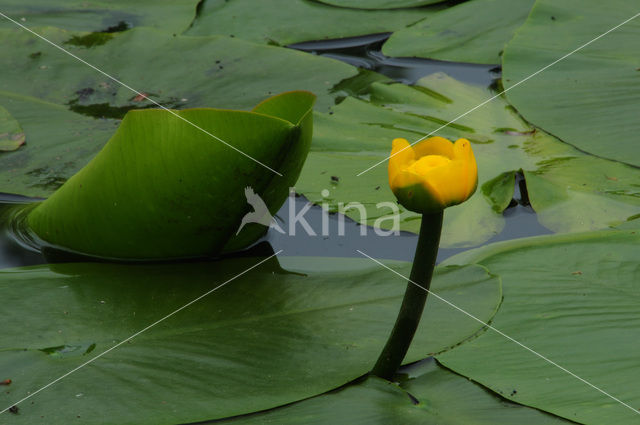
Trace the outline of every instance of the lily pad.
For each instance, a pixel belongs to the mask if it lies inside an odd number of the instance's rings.
[[[319,2],[334,6],[357,9],[364,9],[368,10],[375,9],[395,9],[419,7],[436,3],[440,3],[447,0],[316,0]]]
[[[440,7],[420,9],[392,10],[378,10],[374,11],[338,8],[317,2],[306,0],[236,0],[230,2],[223,0],[211,0],[204,3],[198,17],[187,34],[192,35],[207,35],[222,34],[262,43],[285,45],[299,42],[340,38],[395,31],[412,24],[437,11]]]
[[[29,142],[23,149],[0,156],[0,191],[33,196],[48,196],[64,181],[84,166],[107,141],[126,112],[132,109],[156,108],[155,104],[123,87],[76,60],[19,30],[1,30],[0,42],[8,47],[7,54],[0,57],[3,77],[0,81],[0,102],[21,123]],[[338,61],[291,50],[260,45],[226,37],[186,37],[169,34],[146,28],[139,28],[116,34],[104,44],[89,48],[73,45],[64,45],[83,59],[147,95],[166,107],[179,108],[222,106],[232,109],[249,109],[265,98],[279,92],[302,89],[314,92],[318,97],[318,109],[325,110],[334,102],[333,85],[358,74],[355,68]],[[39,32],[56,43],[63,43],[81,34],[53,28],[46,28]],[[41,52],[35,57],[29,56],[34,52]]]
[[[133,3],[126,0],[91,1],[79,0],[61,0],[54,2],[46,0],[3,0],[2,12],[13,19],[30,28],[44,26],[55,26],[69,30],[84,31],[98,31],[110,33],[121,31],[138,26],[152,27],[171,32],[181,32],[188,28],[195,17],[198,0],[140,0]],[[15,24],[1,17],[0,27],[13,29],[18,28]]]
[[[287,197],[300,172],[311,144],[313,95],[309,92],[289,92],[267,99],[250,112],[203,108],[169,111],[159,109],[130,111],[114,135],[96,157],[44,202],[28,206],[28,226],[44,242],[66,250],[99,257],[127,259],[164,259],[194,257],[218,254],[230,239],[234,238],[244,215],[250,211],[249,204],[257,194],[271,213],[275,214]],[[237,250],[254,242],[266,232],[267,226],[253,223],[253,227],[242,227],[243,234],[231,243]],[[221,140],[213,140],[209,134],[215,134]],[[255,205],[256,212],[261,213],[259,206]]]
[[[489,393],[481,387],[464,378],[437,365],[434,361],[430,359],[413,370],[411,379],[402,382],[399,386],[376,377],[371,377],[363,382],[348,386],[340,390],[267,412],[223,421],[221,423],[243,425],[273,423],[285,425],[302,423],[320,425],[341,423],[358,424],[404,424],[489,425],[511,425],[515,424],[534,425],[567,424],[571,423],[560,418],[509,402]]]
[[[383,46],[382,51],[385,55],[397,57],[421,57],[449,61],[489,64],[500,64],[503,47],[512,37],[518,27],[524,23],[535,0],[470,0],[439,12],[413,25],[395,32]]]
[[[0,152],[4,152],[16,150],[25,143],[25,135],[20,125],[11,115],[6,109],[0,106]]]
[[[640,27],[636,18],[560,61],[507,93],[508,99],[527,120],[583,151],[640,167],[640,152],[637,147],[640,140],[640,122],[638,115],[637,99],[640,95],[640,62],[637,54],[640,49]],[[539,0],[525,23],[506,47],[503,59],[503,79],[505,87],[509,88],[530,75],[606,32],[638,13],[637,4],[623,0],[617,0],[607,3],[607,12],[603,13],[602,2],[595,0],[572,0],[559,3],[552,0]]]
[[[451,258],[447,263],[480,263],[501,276],[504,286],[504,301],[492,322],[493,326],[630,406],[625,406],[494,332],[489,331],[478,338],[438,358],[445,366],[484,385],[507,398],[581,423],[599,425],[635,423],[638,419],[640,369],[637,362],[640,357],[640,341],[637,337],[640,326],[638,307],[640,300],[640,278],[638,266],[638,247],[640,243],[640,228],[635,230],[610,231],[532,238],[497,244]]]
[[[470,200],[446,210],[442,245],[448,247],[474,246],[488,240],[502,229],[504,222],[501,212],[508,206],[514,191],[514,172],[523,169],[532,183],[527,186],[529,199],[542,224],[557,232],[580,231],[602,228],[617,224],[638,213],[640,207],[639,170],[619,163],[590,156],[529,125],[501,98],[497,98],[444,128],[439,128],[495,95],[491,90],[457,81],[443,74],[434,74],[420,80],[412,87],[399,84],[373,83],[367,94],[359,97],[349,97],[326,114],[316,113],[314,140],[307,162],[296,188],[314,202],[325,205],[334,212],[351,202],[358,201],[365,205],[367,216],[363,218],[357,209],[341,209],[350,217],[363,223],[389,229],[394,222],[390,219],[378,221],[380,217],[391,213],[391,207],[377,203],[396,200],[387,186],[387,166],[384,162],[361,175],[356,175],[388,158],[392,138],[401,137],[415,141],[434,131],[439,135],[454,140],[463,136],[472,142],[479,169],[479,190]],[[405,211],[400,208],[400,229],[417,233],[420,225],[419,215]]]
[[[0,394],[3,406],[16,401],[227,281],[226,285],[93,362],[21,405],[20,414],[11,419],[17,424],[43,420],[51,424],[68,424],[79,416],[84,424],[103,423],[107,417],[121,424],[174,424],[226,417],[275,407],[329,391],[363,375],[371,368],[392,327],[404,290],[405,282],[380,272],[380,266],[365,259],[302,258],[282,258],[280,265],[274,257],[232,281],[228,281],[258,263],[258,258],[239,258],[210,263],[172,264],[148,266],[97,264],[63,264],[0,271],[0,290],[3,295],[3,326],[1,331],[0,368],[14,382]],[[438,269],[432,290],[489,322],[500,301],[500,283],[479,266]],[[434,302],[427,305],[424,328],[419,328],[408,362],[448,349],[477,334],[482,328],[477,322],[460,320],[459,314],[443,303]],[[408,263],[387,263],[402,273],[409,273]]]

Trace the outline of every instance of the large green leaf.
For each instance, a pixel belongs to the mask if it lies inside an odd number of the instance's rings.
[[[640,152],[637,147],[640,140],[640,124],[637,101],[640,94],[640,21],[636,18],[552,66],[507,93],[507,97],[527,120],[582,150],[600,156],[640,166]],[[526,22],[506,47],[503,59],[503,79],[505,87],[509,88],[530,75],[630,18],[639,11],[637,3],[619,0],[604,3],[596,0],[572,0],[566,1],[538,0]]]
[[[36,26],[55,26],[69,30],[88,31],[120,31],[135,26],[143,26],[159,28],[171,32],[181,32],[188,28],[195,17],[198,0],[138,0],[134,2],[127,0],[105,0],[101,1],[69,0],[58,0],[54,2],[47,0],[2,0],[2,13],[30,28]],[[0,27],[11,28],[16,28],[15,24],[4,18],[0,18]]]
[[[274,257],[73,374],[21,405],[20,415],[10,418],[17,424],[31,424],[41,419],[50,424],[66,424],[79,419],[85,424],[104,423],[105,419],[122,424],[176,424],[248,413],[296,401],[334,389],[366,373],[373,364],[392,327],[406,284],[400,279],[392,279],[369,259],[297,258],[281,258],[283,270]],[[83,263],[0,270],[0,289],[3,301],[3,325],[0,331],[0,371],[14,382],[0,393],[0,403],[7,405],[23,397],[258,263],[256,258],[237,258],[212,263],[136,266]],[[479,266],[438,269],[432,290],[489,322],[500,301],[500,283]],[[480,332],[481,325],[471,320],[460,320],[459,313],[435,299],[427,305],[423,327],[419,329],[408,362],[448,349]],[[402,273],[409,273],[409,263],[388,263]]]
[[[370,9],[398,9],[403,8],[418,7],[446,1],[447,0],[318,0],[316,1],[330,5],[348,8],[372,10]]]
[[[610,231],[524,239],[490,246],[451,258],[450,263],[480,263],[503,278],[504,300],[491,325],[636,409],[640,406],[639,379],[640,340],[637,336],[640,329],[640,270],[638,266],[638,248],[640,244],[640,231],[636,230]],[[476,340],[438,357],[446,366],[486,386],[509,399],[553,413],[581,423],[599,425],[637,423],[638,414],[495,332],[488,331]]]
[[[399,57],[423,57],[448,61],[466,62],[488,64],[499,64],[504,45],[510,40],[516,30],[525,20],[535,0],[471,0],[439,12],[410,27],[395,32],[383,46],[382,51],[385,55]]]
[[[513,196],[515,171],[523,169],[531,184],[527,186],[529,198],[542,224],[555,231],[576,231],[602,228],[625,220],[640,210],[640,197],[637,182],[640,178],[640,170],[615,162],[589,156],[530,126],[517,115],[502,98],[497,98],[436,133],[454,140],[463,136],[471,141],[478,164],[480,182],[478,192],[469,201],[446,210],[442,244],[447,247],[476,245],[500,232],[504,224],[502,213]],[[359,200],[366,208],[367,216],[364,220],[357,209],[346,210],[347,215],[362,222],[387,228],[393,223],[390,219],[376,224],[377,218],[390,212],[389,206],[377,208],[376,203],[395,200],[388,187],[386,162],[357,177],[356,175],[388,157],[392,138],[403,137],[414,142],[495,95],[491,90],[457,81],[443,74],[434,74],[418,81],[415,87],[393,84],[373,83],[367,96],[368,100],[349,97],[326,114],[317,113],[312,151],[296,188],[314,202],[326,204],[329,209],[336,211],[340,205]],[[401,229],[418,233],[419,215],[405,211],[401,208]],[[326,198],[322,193],[323,189],[330,190]]]
[[[266,100],[252,112],[202,108],[171,112],[159,109],[129,111],[114,135],[96,157],[45,201],[32,208],[28,216],[28,226],[46,243],[72,251],[105,258],[148,259],[194,257],[219,253],[230,238],[234,237],[243,217],[250,209],[251,196],[247,189],[260,196],[273,215],[289,195],[289,189],[297,179],[311,144],[312,126],[312,108],[315,96],[309,92],[289,92]],[[233,247],[242,248],[258,239],[269,228],[254,222],[253,227],[243,228],[242,239],[233,241]],[[244,155],[208,135],[215,135],[244,154]]]
[[[7,151],[12,151],[17,149],[25,143],[25,135],[20,125],[11,115],[6,109],[0,106],[0,152]]]
[[[0,155],[0,191],[33,196],[46,196],[86,164],[114,132],[120,118],[130,109],[150,108],[155,105],[22,30],[0,30],[0,41],[5,47],[0,63],[3,73],[0,82],[0,102],[22,126],[29,143],[17,151]],[[139,28],[114,35],[107,43],[88,48],[72,45],[64,45],[80,57],[168,107],[178,108],[222,106],[233,109],[249,109],[271,94],[292,90],[309,90],[318,95],[318,108],[325,111],[334,101],[333,86],[344,79],[355,76],[358,71],[353,67],[334,60],[291,50],[259,45],[225,37],[183,37],[144,28]],[[52,28],[38,30],[53,42],[62,43],[79,34]]]
[[[376,377],[371,377],[359,384],[351,385],[337,391],[264,413],[222,421],[222,423],[241,424],[260,424],[275,423],[284,425],[291,424],[377,424],[386,425],[390,424],[487,425],[528,425],[567,424],[571,422],[532,409],[511,403],[489,393],[481,387],[439,366],[432,360],[412,368],[412,377],[399,386]]]
[[[379,10],[373,11],[339,8],[308,0],[235,0],[230,2],[223,0],[209,0],[204,3],[200,12],[192,27],[187,33],[193,35],[205,35],[220,34],[238,37],[256,42],[283,45],[307,41],[340,38],[392,31],[400,29],[430,15],[439,8],[396,10]]]

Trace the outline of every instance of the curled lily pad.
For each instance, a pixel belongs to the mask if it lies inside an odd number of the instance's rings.
[[[263,199],[271,213],[275,213],[287,197],[289,187],[295,182],[304,162],[311,140],[313,94],[299,91],[281,94],[263,102],[252,112],[202,108],[170,112],[158,109],[129,111],[114,135],[96,157],[45,201],[36,206],[28,215],[28,226],[44,242],[67,250],[100,257],[136,259],[193,257],[218,253],[235,234],[244,215],[250,211],[245,192],[247,187]],[[253,242],[268,228],[257,224],[247,229],[233,245],[239,248]],[[226,143],[215,139],[203,130],[215,135]]]
[[[0,152],[5,151],[12,151],[17,149],[25,143],[25,135],[20,125],[11,115],[6,109],[0,106]]]

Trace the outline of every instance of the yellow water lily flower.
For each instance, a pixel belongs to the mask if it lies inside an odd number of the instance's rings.
[[[440,211],[449,206],[460,204],[469,198],[476,190],[478,178],[476,161],[469,141],[465,139],[459,139],[454,143],[442,137],[432,137],[411,146],[406,139],[398,138],[393,140],[391,156],[388,167],[389,185],[401,205],[409,210],[420,213],[432,213]]]

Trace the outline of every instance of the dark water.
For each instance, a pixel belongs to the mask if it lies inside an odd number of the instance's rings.
[[[346,38],[338,40],[318,41],[292,44],[287,47],[340,60],[358,67],[377,72],[405,84],[412,84],[422,77],[437,72],[443,72],[456,79],[461,81],[485,86],[489,86],[495,79],[500,77],[499,67],[495,65],[483,65],[459,63],[417,58],[392,58],[384,56],[381,52],[382,45],[391,33],[383,33],[365,36]]]
[[[378,72],[405,84],[411,84],[424,76],[437,72],[444,72],[455,78],[465,82],[488,86],[501,76],[497,66],[464,64],[412,58],[387,58],[379,50],[389,34],[376,34],[368,36],[348,38],[339,40],[298,43],[288,47],[337,59],[362,68]],[[361,256],[356,250],[360,249],[375,258],[411,261],[417,242],[417,235],[402,232],[399,236],[380,236],[367,226],[364,236],[362,226],[347,218],[332,213],[329,222],[329,236],[311,235],[299,228],[294,235],[284,235],[271,228],[262,242],[268,243],[274,251],[283,250],[282,255],[295,256],[323,256],[356,257]],[[519,183],[515,181],[516,193],[511,205],[504,213],[506,224],[501,233],[493,237],[488,243],[504,240],[551,233],[539,223],[525,196],[520,196]],[[7,228],[1,227],[0,232],[0,268],[15,267],[46,263],[47,259],[38,251],[21,242]],[[294,202],[295,211],[299,211],[308,203],[304,197],[297,197],[287,201],[277,215],[283,230],[288,228],[289,202]],[[320,233],[322,216],[322,209],[315,205],[304,216],[316,233]],[[0,194],[0,211],[16,204],[34,201],[17,195]],[[441,249],[437,260],[441,261],[466,249]],[[337,231],[339,220],[345,220],[344,235],[339,235]],[[55,261],[65,260],[64,256]],[[69,261],[77,259],[69,256]]]

